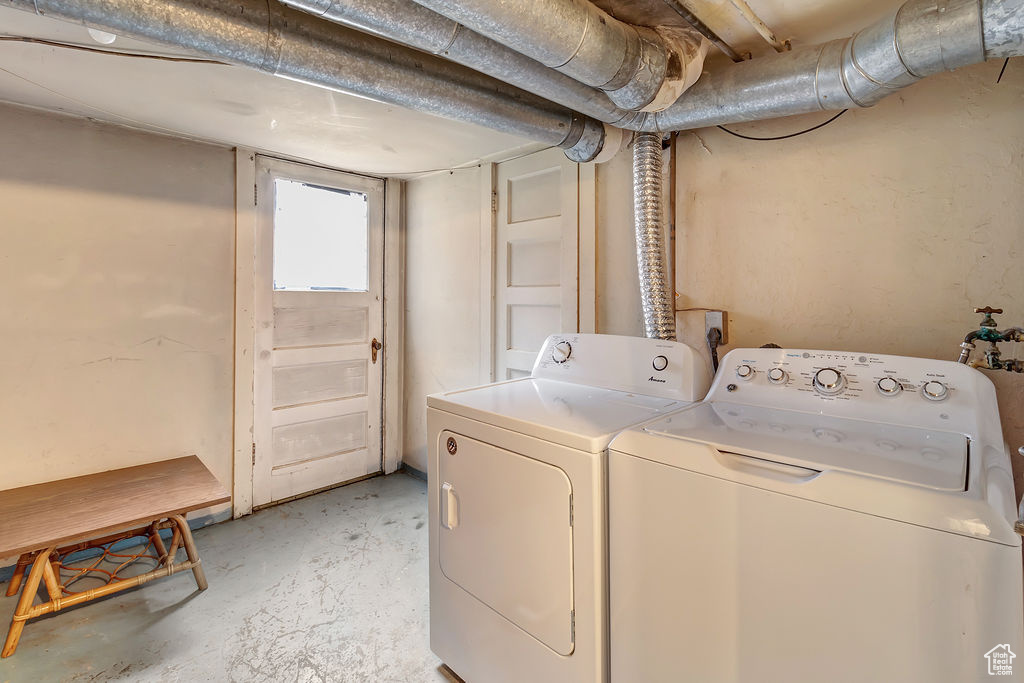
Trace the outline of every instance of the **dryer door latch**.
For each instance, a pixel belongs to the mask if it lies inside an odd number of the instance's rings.
[[[446,529],[453,530],[458,526],[458,499],[452,484],[445,482],[441,488],[440,511],[441,523]]]

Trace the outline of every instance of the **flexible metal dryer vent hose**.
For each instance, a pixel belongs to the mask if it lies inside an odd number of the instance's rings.
[[[668,281],[663,245],[662,135],[658,133],[638,133],[634,139],[633,156],[634,211],[638,268],[645,332],[646,337],[672,340],[676,339],[674,307],[674,301]]]

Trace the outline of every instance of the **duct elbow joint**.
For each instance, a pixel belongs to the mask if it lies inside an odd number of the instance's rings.
[[[676,101],[699,78],[710,43],[702,36],[694,31],[672,27],[661,27],[654,29],[639,27],[631,27],[637,35],[639,46],[635,55],[627,55],[630,77],[624,85],[614,87],[607,84],[603,88],[611,101],[620,108],[633,111],[654,112],[664,110]]]
[[[564,153],[569,160],[578,163],[603,163],[615,157],[624,145],[627,137],[624,130],[588,119],[588,128],[575,144],[568,146],[563,144]]]
[[[573,162],[582,163],[607,160],[616,153],[621,145],[621,130],[614,128],[594,119],[578,116],[574,116],[569,133],[559,146],[563,149],[567,158]],[[606,155],[606,148],[610,155]]]

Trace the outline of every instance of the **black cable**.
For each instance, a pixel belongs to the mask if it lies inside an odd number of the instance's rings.
[[[1009,57],[1005,59],[1001,69],[997,78],[996,84],[998,84],[1001,80],[1007,67],[1009,61]]]
[[[429,173],[438,173],[444,171],[448,171],[451,176],[456,171],[460,171],[481,168],[484,162],[474,162],[467,164],[457,166],[415,171],[373,172],[375,174],[381,176],[416,175],[421,175]],[[516,156],[505,159],[496,160],[494,163],[502,163],[517,160],[526,156],[555,148],[556,146],[552,145],[540,149],[522,153]]]
[[[707,340],[714,372],[717,372],[719,366],[718,347],[721,342],[722,337],[722,333],[720,329],[715,326],[707,331]]]
[[[749,136],[732,131],[720,125],[716,127],[731,135],[747,140],[758,141],[774,141],[787,139],[806,134],[821,128],[831,123],[848,111],[844,109],[824,122],[804,130],[785,135],[769,137],[759,137]]]
[[[225,64],[216,60],[197,58],[128,52],[95,48],[87,46],[44,39],[20,36],[0,36],[0,41],[19,42],[71,49],[114,56],[175,62],[196,63]]]

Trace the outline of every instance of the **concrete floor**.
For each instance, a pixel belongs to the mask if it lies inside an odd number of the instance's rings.
[[[428,552],[425,483],[402,474],[372,479],[265,510],[244,518],[201,529],[194,534],[211,587],[199,593],[190,574],[175,575],[110,598],[27,623],[16,655],[0,661],[0,682],[75,681],[307,681],[325,683],[338,681],[411,682],[449,681],[428,645]],[[5,629],[17,599],[0,597],[0,617]]]

